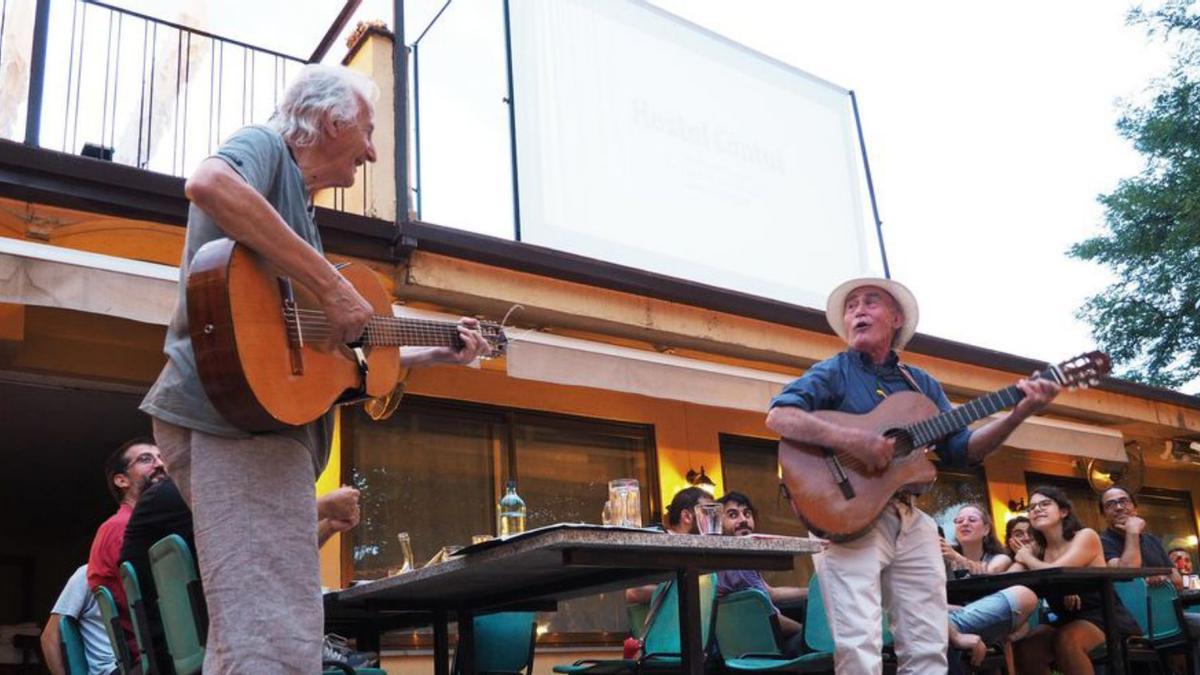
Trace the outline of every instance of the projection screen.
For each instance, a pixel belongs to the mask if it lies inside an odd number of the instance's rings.
[[[881,274],[879,240],[867,215],[862,162],[849,92],[636,0],[518,0],[510,4],[521,237],[523,241],[724,288],[812,307],[821,307],[830,288],[849,277]]]

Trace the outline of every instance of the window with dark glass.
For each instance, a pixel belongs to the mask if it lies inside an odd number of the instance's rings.
[[[952,469],[939,466],[937,479],[929,490],[917,497],[915,504],[935,520],[949,543],[955,543],[953,521],[960,508],[968,504],[980,504],[991,517],[986,479],[982,466]]]
[[[408,533],[416,565],[421,566],[446,545],[468,545],[475,534],[496,534],[496,504],[508,479],[517,480],[517,491],[527,505],[527,529],[563,522],[599,523],[609,479],[637,478],[642,486],[643,523],[659,511],[653,427],[409,396],[390,419],[374,423],[359,408],[347,409],[343,419],[344,473],[361,492],[361,523],[346,537],[354,578],[378,578],[404,561],[397,533]],[[568,636],[590,639],[624,636],[627,625],[623,595],[618,592],[558,603],[560,611],[539,616],[539,624],[548,626],[550,642]]]
[[[724,490],[737,491],[748,496],[754,504],[756,532],[792,536],[808,536],[808,531],[795,514],[780,488],[777,441],[766,439],[722,434],[719,438]],[[794,569],[790,571],[770,571],[762,573],[768,583],[774,586],[796,586],[807,587],[813,568],[811,556],[804,555],[796,557]]]

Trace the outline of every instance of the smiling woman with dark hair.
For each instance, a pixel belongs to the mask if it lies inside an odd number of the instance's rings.
[[[1012,563],[1012,559],[1005,552],[996,538],[992,520],[983,506],[976,503],[967,503],[960,508],[954,519],[956,545],[951,546],[943,538],[942,543],[943,559],[961,569],[965,569],[972,575],[994,574],[1006,571]]]
[[[1094,672],[1088,652],[1105,642],[1105,626],[1099,593],[1090,593],[1079,596],[1047,596],[1046,600],[1056,617],[1050,624],[1040,626],[1029,637],[1015,644],[1015,655],[1020,673],[1049,673],[1052,661],[1064,673],[1088,675]],[[1033,530],[1032,534],[1041,553],[1031,544],[1017,546],[1015,555],[1016,561],[1010,571],[1059,567],[1106,567],[1099,536],[1094,530],[1084,527],[1075,515],[1072,504],[1063,491],[1052,486],[1039,486],[1030,493],[1029,514]],[[1125,607],[1118,602],[1116,608],[1116,626],[1107,627],[1125,636],[1138,635],[1141,631]]]

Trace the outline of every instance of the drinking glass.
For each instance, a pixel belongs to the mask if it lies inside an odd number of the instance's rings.
[[[721,512],[723,507],[721,503],[715,502],[695,504],[694,510],[699,534],[704,535],[718,535],[722,534],[722,521]]]
[[[408,532],[399,532],[397,537],[403,556],[403,561],[401,565],[395,566],[388,569],[388,575],[393,576],[413,570],[413,555],[410,538]]]
[[[608,526],[613,524],[612,504],[611,500],[605,502],[601,515],[602,526]]]
[[[609,498],[612,524],[617,526],[638,527],[642,526],[640,503],[640,490],[638,480],[629,478],[609,480]]]

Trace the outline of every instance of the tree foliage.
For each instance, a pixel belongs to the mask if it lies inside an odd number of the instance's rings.
[[[1078,316],[1091,324],[1095,338],[1122,368],[1121,376],[1159,386],[1178,387],[1200,377],[1200,66],[1200,17],[1193,12],[1192,1],[1170,0],[1154,11],[1132,10],[1129,23],[1145,26],[1149,32],[1171,39],[1177,50],[1170,74],[1152,85],[1150,101],[1142,106],[1127,106],[1117,124],[1118,131],[1146,158],[1140,174],[1121,180],[1113,191],[1098,198],[1104,208],[1105,233],[1073,245],[1068,255],[1109,266],[1118,279],[1102,293],[1087,299]]]

